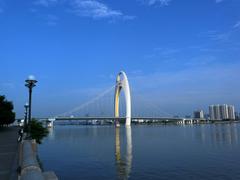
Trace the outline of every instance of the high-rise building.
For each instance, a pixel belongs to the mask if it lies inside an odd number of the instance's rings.
[[[214,106],[212,105],[210,105],[209,108],[209,114],[210,120],[215,120],[214,110]]]
[[[214,105],[213,109],[214,111],[214,120],[221,120],[220,110],[220,106],[218,105]]]
[[[229,119],[228,106],[229,105],[224,104],[222,105],[220,105],[220,118],[223,119]]]
[[[235,109],[233,105],[229,105],[228,107],[228,111],[229,119],[234,120],[235,120]]]
[[[235,118],[235,113],[234,106],[232,105],[222,104],[224,105],[210,105],[209,108],[209,112],[210,120],[219,120],[230,119],[234,120]]]
[[[193,116],[194,118],[199,119],[204,119],[204,114],[203,110],[196,110],[198,111],[194,111]]]

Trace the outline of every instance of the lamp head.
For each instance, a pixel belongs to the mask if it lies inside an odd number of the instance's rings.
[[[27,108],[29,107],[29,104],[27,103],[25,103],[24,107]]]
[[[35,77],[36,76],[30,75],[29,75],[27,79],[25,80],[26,84],[27,82],[26,87],[27,85],[28,84],[33,84],[37,83],[37,81]]]

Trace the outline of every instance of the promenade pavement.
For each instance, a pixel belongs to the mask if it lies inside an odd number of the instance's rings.
[[[17,174],[16,170],[17,168],[17,160],[18,144],[17,140],[19,127],[0,127],[0,180],[4,180],[15,179],[17,178]]]

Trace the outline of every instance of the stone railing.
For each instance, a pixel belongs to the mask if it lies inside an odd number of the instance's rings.
[[[37,159],[37,145],[35,141],[36,140],[25,140],[20,143],[19,156],[19,165],[20,169],[19,180],[58,180],[58,179],[54,172],[51,171],[47,172],[42,172],[39,163]]]

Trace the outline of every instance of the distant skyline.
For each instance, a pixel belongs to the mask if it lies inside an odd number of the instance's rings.
[[[18,117],[23,115],[24,106],[28,96],[24,81],[32,73],[39,81],[33,93],[33,116],[47,116],[64,112],[92,98],[96,95],[114,85],[116,76],[119,71],[124,70],[128,75],[131,89],[134,94],[155,104],[169,113],[176,115],[191,115],[196,108],[208,111],[208,105],[215,104],[235,104],[236,111],[240,111],[240,86],[239,82],[240,72],[240,0],[203,0],[199,1],[183,0],[124,0],[120,1],[100,0],[27,0],[23,1],[9,0],[0,0],[0,60],[1,64],[0,79],[0,95],[6,95],[7,99],[14,102],[15,110]]]

